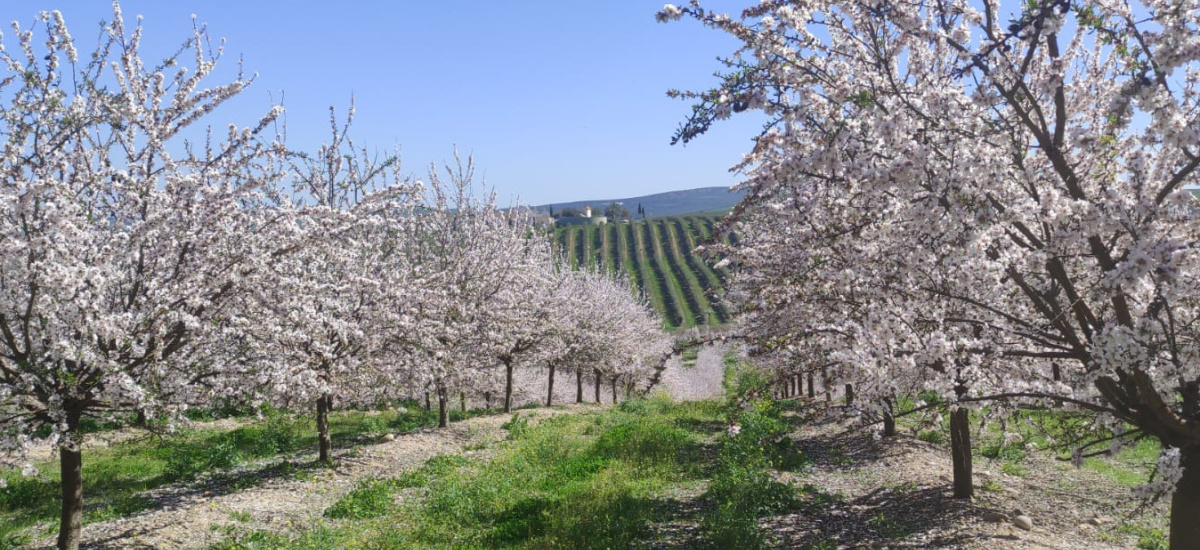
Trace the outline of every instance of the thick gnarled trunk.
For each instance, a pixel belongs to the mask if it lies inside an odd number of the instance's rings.
[[[896,435],[896,425],[895,418],[893,415],[889,405],[883,412],[884,437],[892,437]]]

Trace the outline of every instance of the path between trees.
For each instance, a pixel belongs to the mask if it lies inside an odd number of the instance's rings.
[[[173,485],[146,492],[143,496],[155,502],[148,511],[83,527],[83,547],[94,549],[125,548],[205,548],[227,537],[230,529],[286,531],[305,528],[319,521],[324,511],[363,478],[390,477],[420,467],[426,460],[441,454],[486,455],[489,444],[505,439],[507,432],[501,427],[512,416],[499,414],[458,421],[446,429],[424,429],[398,436],[393,441],[335,450],[336,469],[285,469],[271,478],[258,471],[245,469],[191,483]],[[723,369],[716,365],[685,368],[673,361],[664,374],[660,388],[681,401],[721,397]],[[594,409],[594,404],[520,411],[533,422],[558,415]],[[556,382],[556,398],[565,402],[575,394],[574,379]],[[292,457],[294,465],[310,465],[315,453]],[[39,547],[53,548],[53,539],[46,538]],[[609,388],[602,388],[601,396],[611,399]],[[591,399],[593,388],[585,388],[584,396]],[[544,400],[545,381],[527,387],[541,386]]]

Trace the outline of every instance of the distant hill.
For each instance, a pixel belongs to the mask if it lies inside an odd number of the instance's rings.
[[[647,217],[658,217],[727,211],[740,201],[745,191],[733,192],[727,187],[707,187],[694,189],[668,192],[628,198],[588,200],[538,205],[533,208],[546,211],[552,206],[556,212],[566,208],[579,208],[583,206],[590,206],[595,210],[599,211],[612,202],[619,202],[632,213],[636,214],[638,205],[644,209]]]

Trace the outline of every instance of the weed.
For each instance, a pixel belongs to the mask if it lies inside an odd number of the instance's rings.
[[[945,444],[945,435],[941,429],[930,429],[921,431],[918,435],[918,439],[930,443],[937,445],[941,445]]]
[[[884,539],[896,539],[906,537],[910,532],[910,527],[901,521],[890,518],[883,512],[879,512],[866,522],[879,533]]]
[[[1024,467],[1014,462],[1007,462],[1000,467],[1001,472],[1007,473],[1007,474],[1019,477],[1025,477],[1029,474]]]
[[[1132,524],[1122,524],[1116,530],[1137,537],[1137,548],[1144,550],[1169,550],[1169,542],[1167,538],[1160,529]]]
[[[1023,461],[1027,455],[1022,446],[1011,444],[1006,445],[1002,440],[982,446],[978,451],[979,455],[991,459],[1000,459],[1015,462]]]
[[[507,439],[512,440],[520,439],[529,429],[529,423],[528,419],[520,417],[520,413],[514,413],[511,419],[507,422],[501,425],[501,428],[509,431]]]
[[[229,469],[241,463],[241,455],[236,445],[229,440],[218,441],[211,445],[203,446],[185,443],[168,446],[168,454],[162,474],[169,480],[178,480],[191,479],[202,473],[219,469]]]
[[[393,494],[394,486],[389,480],[373,479],[367,479],[359,482],[357,487],[344,495],[324,512],[324,516],[335,519],[365,519],[383,516],[388,512],[393,503]]]

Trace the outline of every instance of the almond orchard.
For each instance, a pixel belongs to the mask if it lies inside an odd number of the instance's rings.
[[[1200,202],[1200,1],[1032,0],[1003,6],[996,0],[765,0],[730,17],[698,2],[661,7],[657,22],[706,27],[734,39],[710,90],[667,92],[692,106],[671,142],[686,145],[733,116],[765,121],[737,170],[743,197],[702,240],[678,220],[628,220],[631,204],[609,203],[615,228],[597,229],[589,206],[565,215],[578,228],[550,230],[536,208],[501,204],[465,154],[410,175],[396,149],[384,153],[353,138],[356,107],[330,109],[325,144],[309,149],[291,146],[283,104],[227,127],[214,113],[255,82],[193,16],[191,34],[167,57],[143,45],[142,17],[131,25],[116,1],[94,47],[75,40],[60,11],[44,12],[0,41],[0,506],[0,547],[391,548],[991,548],[1064,547],[1200,548]],[[995,481],[1024,478],[1036,501]],[[1080,531],[1048,539],[1047,529],[1073,522]],[[1086,525],[1072,508],[1096,510]]]

